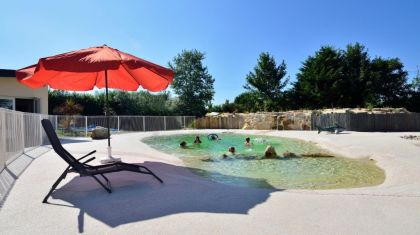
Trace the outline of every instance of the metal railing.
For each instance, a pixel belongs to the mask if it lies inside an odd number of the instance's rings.
[[[111,116],[109,124],[112,132],[136,132],[153,131],[176,130],[188,128],[193,128],[195,117],[193,116]],[[49,115],[59,135],[70,136],[89,136],[92,131],[99,126],[106,127],[106,116],[71,116]]]
[[[33,148],[48,142],[41,125],[41,120],[45,118],[49,119],[59,136],[90,136],[90,133],[98,126],[106,127],[106,116],[75,116],[47,115],[26,113],[0,108],[0,172],[11,162],[23,153]],[[110,116],[110,126],[113,133],[120,132],[162,131],[163,130],[173,130],[189,128],[194,128],[194,123],[195,117],[191,116]]]

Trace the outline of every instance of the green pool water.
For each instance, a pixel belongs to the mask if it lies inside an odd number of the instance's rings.
[[[223,133],[218,135],[221,140],[215,141],[209,140],[206,135],[199,135],[202,143],[198,145],[193,144],[196,135],[191,134],[163,136],[154,136],[141,140],[145,143],[160,151],[178,156],[190,170],[199,175],[221,183],[243,186],[283,189],[327,189],[361,187],[376,185],[380,184],[384,181],[385,175],[383,170],[376,166],[374,162],[369,160],[356,160],[339,157],[323,157],[324,150],[311,143],[292,139],[276,137]],[[262,158],[267,145],[274,146],[278,155],[283,155],[285,151],[294,153],[297,157],[269,159]],[[251,138],[252,146],[247,148],[244,144],[246,136]],[[229,146],[234,146],[237,154],[231,155],[228,151]],[[181,141],[186,141],[188,146],[185,150],[179,146]],[[315,154],[311,157],[302,157],[306,154]],[[223,159],[223,154],[229,155]]]

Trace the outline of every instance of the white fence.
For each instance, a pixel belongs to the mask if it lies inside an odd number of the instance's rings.
[[[11,162],[23,153],[28,150],[46,143],[46,137],[41,125],[41,120],[47,118],[51,121],[58,134],[66,136],[89,136],[91,131],[98,126],[106,127],[106,117],[102,116],[73,116],[47,115],[18,112],[0,108],[0,172]],[[110,116],[110,126],[113,132],[128,132],[151,131],[172,130],[188,128],[193,128],[195,117],[191,116]]]
[[[18,112],[0,108],[0,173],[4,168],[4,167],[14,160],[26,150],[26,151],[34,147],[40,146],[45,138],[40,123],[41,119],[46,117],[45,115],[26,113]]]
[[[189,128],[193,128],[195,117],[193,116],[111,116],[109,122],[110,127],[112,132],[134,132],[151,131],[174,130]],[[89,136],[92,130],[98,126],[106,127],[106,116],[69,116],[49,115],[50,118],[59,135],[72,136]]]

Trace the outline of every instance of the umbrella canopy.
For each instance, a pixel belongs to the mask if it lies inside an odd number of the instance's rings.
[[[55,89],[75,91],[86,91],[94,89],[95,85],[98,88],[106,88],[105,70],[107,71],[108,81],[108,87],[122,90],[133,91],[137,90],[139,86],[151,91],[160,91],[166,89],[173,79],[173,71],[110,47],[105,46],[93,47],[79,50],[39,59],[38,63],[16,71],[16,76],[19,82],[33,88],[39,88],[47,85]]]
[[[108,112],[108,88],[111,88],[130,91],[134,91],[141,87],[150,91],[160,91],[166,89],[173,79],[173,71],[169,69],[155,64],[107,46],[101,46],[78,50],[39,59],[38,63],[18,70],[16,72],[16,77],[19,82],[33,88],[39,88],[47,85],[54,89],[76,91],[87,91],[96,88],[106,88],[106,110],[108,133],[108,155],[111,159],[109,119]]]

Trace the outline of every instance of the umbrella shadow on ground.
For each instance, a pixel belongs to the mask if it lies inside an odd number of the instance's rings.
[[[194,169],[157,162],[147,162],[143,164],[163,179],[163,185],[150,176],[127,172],[122,172],[107,174],[112,183],[114,193],[108,194],[90,177],[75,177],[52,194],[52,198],[62,200],[73,205],[68,207],[79,208],[78,225],[79,233],[84,231],[84,213],[112,227],[116,227],[124,224],[157,218],[169,215],[192,212],[222,213],[233,214],[247,214],[249,210],[268,199],[271,193],[280,190],[274,188],[263,179],[256,179],[222,175],[217,175],[223,177],[232,182],[245,182],[249,185],[256,185],[264,188],[241,187],[215,182],[195,175],[190,171]],[[67,206],[56,203],[50,198],[50,204]],[[211,171],[205,174],[216,174]]]

